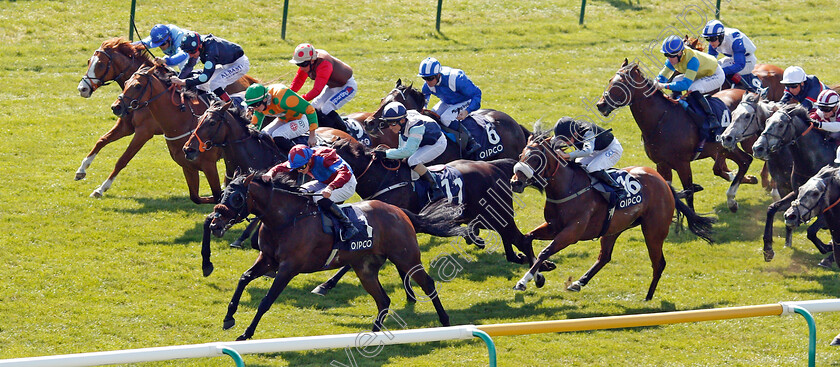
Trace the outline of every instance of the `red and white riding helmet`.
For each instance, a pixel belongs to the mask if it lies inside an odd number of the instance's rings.
[[[818,107],[825,107],[832,108],[838,105],[838,102],[840,102],[840,95],[835,91],[831,89],[826,89],[821,92],[818,97],[814,104]]]
[[[299,64],[307,61],[314,60],[318,55],[316,50],[312,44],[304,43],[300,44],[295,48],[293,56],[291,60],[289,60],[290,63]]]

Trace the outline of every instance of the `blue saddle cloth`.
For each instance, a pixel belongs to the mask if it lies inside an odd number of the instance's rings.
[[[702,107],[693,102],[681,103],[683,107],[697,115],[702,123],[702,128],[709,130],[711,132],[710,137],[717,138],[731,122],[731,116],[729,110],[723,101],[715,97],[706,97],[713,112],[716,118],[717,125],[713,126],[707,126],[707,123],[703,117],[705,114]]]
[[[427,168],[438,185],[446,195],[449,202],[456,205],[464,203],[464,185],[462,173],[454,168],[444,165],[436,165]],[[418,196],[422,207],[428,203],[428,198],[429,184],[425,181],[421,179],[413,182],[415,192]]]
[[[481,148],[474,154],[465,158],[473,160],[489,160],[497,156],[502,153],[504,148],[500,138],[492,121],[487,120],[483,115],[472,114],[460,122],[467,130],[476,142]],[[443,132],[451,142],[457,143],[457,139],[452,133]]]
[[[612,168],[606,171],[616,182],[623,186],[627,194],[624,199],[616,203],[617,209],[623,209],[641,203],[643,199],[641,191],[642,186],[640,182],[626,171],[618,169]],[[617,198],[616,194],[613,188],[590,176],[593,186],[596,190],[606,194],[608,202],[611,204],[615,202]]]
[[[325,213],[321,213],[324,233],[334,235],[334,242],[333,249],[349,251],[365,250],[372,246],[373,234],[373,228],[369,225],[363,211],[352,205],[341,206],[342,210],[354,226],[359,230],[358,234],[351,238],[346,240],[341,240],[339,235],[341,226],[337,219]]]
[[[344,117],[343,116],[342,120],[346,128],[346,132],[353,137],[359,142],[366,146],[371,146],[371,140],[364,128],[358,121]]]

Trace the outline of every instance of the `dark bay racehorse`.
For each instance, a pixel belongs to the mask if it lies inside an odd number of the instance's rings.
[[[216,163],[222,156],[222,150],[213,148],[194,161],[187,160],[183,153],[182,149],[188,138],[197,125],[197,119],[207,107],[190,92],[179,93],[176,87],[168,81],[173,72],[165,67],[142,67],[128,81],[123,92],[113,104],[112,109],[117,116],[123,116],[128,113],[148,110],[153,119],[146,119],[143,123],[156,123],[162,130],[172,159],[181,166],[188,186],[190,199],[197,204],[216,203],[220,199],[221,189]],[[199,197],[199,171],[204,173],[212,191],[213,197]],[[140,116],[135,115],[133,121],[140,123],[136,118]]]
[[[830,231],[833,244],[833,262],[839,263],[840,255],[840,205],[840,168],[836,165],[830,165],[824,167],[806,182],[799,187],[798,195],[784,215],[786,225],[794,227],[807,222],[812,218],[822,215]],[[827,266],[831,261],[823,260]]]
[[[601,250],[597,261],[581,278],[567,288],[577,292],[590,281],[604,265],[610,261],[616,240],[626,229],[641,225],[653,270],[653,278],[645,299],[651,300],[666,263],[662,249],[663,243],[668,234],[675,208],[686,217],[691,231],[705,240],[711,242],[711,225],[714,220],[697,215],[693,210],[676,198],[673,188],[655,171],[646,167],[628,167],[623,169],[641,183],[640,191],[643,199],[639,204],[616,210],[613,217],[604,231],[605,218],[608,212],[607,203],[601,194],[594,190],[588,175],[580,165],[560,158],[550,146],[550,142],[545,135],[535,132],[520,156],[520,163],[511,181],[514,191],[521,192],[527,185],[535,185],[546,192],[544,215],[546,222],[526,235],[528,239],[552,240],[540,253],[537,261],[516,285],[514,290],[525,290],[527,282],[536,277],[536,287],[542,287],[545,280],[539,272],[540,265],[552,255],[572,244],[582,240],[600,238]]]
[[[381,100],[379,108],[365,120],[365,128],[373,141],[372,146],[383,144],[393,148],[398,147],[398,135],[388,129],[384,129],[383,120],[380,118],[386,105],[391,102],[400,102],[409,110],[416,110],[429,116],[439,122],[439,116],[432,111],[424,110],[425,98],[422,92],[409,85],[403,85],[398,78],[393,90]],[[504,112],[488,109],[481,109],[474,112],[485,117],[494,124],[496,133],[505,149],[498,155],[483,160],[508,158],[515,159],[520,151],[524,147],[530,132],[519,124],[511,117]],[[427,165],[442,164],[463,158],[457,143],[448,140],[446,151]]]
[[[236,177],[226,188],[222,202],[215,207],[210,228],[216,236],[221,236],[232,223],[242,220],[251,212],[263,220],[259,235],[261,251],[254,265],[241,276],[226,313],[223,328],[228,329],[235,325],[234,315],[245,287],[254,279],[270,271],[276,271],[272,285],[260,304],[252,322],[237,340],[245,340],[252,337],[261,318],[269,309],[292,278],[301,273],[310,273],[350,265],[355,271],[366,291],[374,298],[379,312],[373,326],[374,331],[380,330],[390,304],[390,300],[379,281],[377,273],[387,259],[396,265],[404,284],[408,287],[410,283],[409,277],[419,284],[434,306],[442,326],[449,326],[449,318],[438,297],[434,282],[422,266],[415,228],[424,228],[442,235],[458,235],[462,230],[448,217],[422,217],[379,201],[367,201],[351,204],[363,212],[373,230],[373,239],[370,248],[354,251],[340,250],[334,258],[330,256],[333,246],[333,235],[323,233],[318,206],[281,176],[272,183],[266,183],[253,175]]]
[[[144,46],[140,45],[133,45],[124,39],[120,38],[113,38],[103,42],[101,46],[96,50],[88,61],[88,69],[79,84],[78,89],[81,96],[86,98],[90,97],[95,90],[113,80],[123,89],[127,80],[142,66],[151,66],[152,62]],[[80,180],[86,177],[86,171],[102,148],[109,144],[126,136],[134,134],[125,151],[118,159],[113,170],[104,183],[92,192],[91,197],[100,197],[109,189],[116,177],[147,141],[155,135],[160,135],[164,132],[151,116],[147,108],[138,111],[129,113],[119,118],[115,124],[107,133],[100,137],[90,152],[83,160],[75,175],[75,180]],[[248,86],[257,80],[246,75],[236,83],[229,86],[225,89],[231,94],[245,90]]]
[[[766,127],[753,147],[754,155],[760,159],[768,159],[771,153],[779,151],[783,146],[790,146],[793,162],[793,171],[791,177],[791,186],[794,190],[780,200],[773,203],[768,207],[763,238],[764,242],[763,250],[765,261],[771,261],[775,254],[772,247],[773,219],[777,211],[787,209],[796,196],[796,190],[823,167],[832,162],[835,157],[836,145],[830,140],[825,132],[814,128],[809,117],[806,109],[797,104],[784,106],[773,114],[766,122]],[[816,235],[817,231],[825,225],[820,217],[808,230],[808,237],[822,254],[830,251]],[[786,238],[786,244],[790,245],[790,238]]]
[[[604,93],[595,106],[606,117],[615,109],[628,105],[635,120],[641,131],[646,154],[656,164],[657,172],[670,183],[672,178],[671,170],[676,170],[686,192],[686,203],[693,209],[693,193],[701,188],[694,184],[690,164],[696,154],[695,150],[699,142],[698,129],[691,119],[698,118],[694,114],[685,110],[681,105],[655,89],[653,82],[645,76],[636,63],[628,64],[626,58],[621,67],[610,81]],[[733,160],[738,166],[738,172],[734,176],[724,170],[720,163],[713,166],[716,175],[732,182],[726,196],[730,211],[737,212],[738,206],[735,196],[741,183],[757,183],[756,177],[744,177],[753,158],[741,149],[731,151],[724,149],[718,142],[707,142],[698,159],[711,157],[718,163],[723,159]],[[739,102],[744,91],[729,89],[716,94],[728,107],[731,111]]]

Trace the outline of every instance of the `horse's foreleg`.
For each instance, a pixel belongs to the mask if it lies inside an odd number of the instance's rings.
[[[581,278],[566,288],[570,291],[578,292],[602,269],[604,265],[611,261],[611,257],[613,252],[615,242],[616,242],[618,235],[604,236],[600,238],[601,247],[599,255],[596,261]]]
[[[732,213],[737,212],[738,208],[738,204],[735,198],[739,186],[745,178],[746,173],[753,159],[751,156],[742,151],[738,150],[734,152],[734,157],[738,167],[738,172],[733,178],[729,188],[727,191],[727,199],[728,207]],[[751,180],[747,180],[747,182],[755,184],[757,181],[754,176]]]
[[[227,330],[235,325],[235,320],[233,316],[236,312],[243,292],[245,288],[251,281],[268,272],[271,267],[269,261],[260,253],[252,267],[242,274],[229,304],[223,323],[223,329]]]
[[[203,197],[199,196],[199,177],[198,170],[184,166],[182,166],[182,170],[188,187],[190,200],[197,204],[214,204],[215,202],[214,198],[210,197]]]
[[[540,253],[536,261],[529,270],[516,284],[513,289],[522,291],[526,289],[526,286],[529,281],[536,278],[535,283],[539,289],[543,286],[545,279],[539,272],[541,266],[544,261],[548,260],[549,257],[570,245],[578,240],[585,229],[589,218],[580,218],[583,219],[576,224],[562,229],[554,238]]]
[[[765,228],[763,238],[764,245],[763,250],[765,261],[769,262],[773,259],[775,254],[772,246],[773,224],[775,213],[780,210],[784,211],[789,207],[791,202],[795,199],[797,191],[793,191],[780,200],[773,203],[768,207],[765,223]]]
[[[363,287],[374,299],[376,303],[378,311],[379,311],[373,326],[373,331],[377,331],[381,330],[386,315],[390,306],[391,300],[385,292],[378,278],[378,272],[384,262],[385,258],[380,258],[375,256],[371,256],[354,265],[353,268],[359,279]]]
[[[693,196],[696,191],[699,191],[693,182],[693,175],[691,170],[690,161],[682,161],[673,167],[677,172],[686,194],[685,199],[687,205],[694,211],[694,203]]]
[[[537,239],[540,240],[552,240],[557,235],[557,231],[549,223],[545,222],[540,225],[527,234],[526,237],[529,240]]]
[[[239,248],[243,248],[242,244],[254,231],[258,227],[260,223],[260,219],[253,219],[248,225],[241,235],[232,243],[231,242],[230,247]]]
[[[90,152],[83,160],[81,165],[76,172],[75,176],[75,180],[80,180],[86,178],[86,170],[92,162],[101,149],[112,142],[134,133],[134,129],[130,122],[131,115],[119,118],[110,130],[99,138]],[[130,150],[131,145],[129,145]]]
[[[259,322],[262,316],[269,310],[271,306],[282,292],[293,277],[297,275],[297,271],[292,271],[292,267],[287,263],[281,263],[278,267],[277,273],[271,286],[268,292],[259,304],[257,311],[251,323],[246,329],[244,333],[237,338],[237,340],[246,340],[252,337]],[[239,283],[243,283],[241,279]]]
[[[440,302],[433,278],[426,273],[421,264],[417,264],[412,268],[410,276],[418,283],[428,297],[432,302],[439,317],[439,320],[443,326],[449,326],[450,324],[448,315]]]
[[[201,169],[204,174],[207,181],[210,187],[212,195],[213,204],[220,202],[222,193],[221,184],[217,168],[215,161],[205,163]]]
[[[335,287],[338,281],[351,269],[351,265],[345,265],[334,275],[330,279],[314,288],[311,292],[318,295],[325,296],[331,289]]]
[[[826,223],[824,215],[820,215],[807,229],[807,237],[816,247],[822,254],[826,254],[832,250],[823,242],[818,238],[817,234],[821,229],[826,228]]]
[[[203,228],[203,232],[201,252],[202,258],[202,265],[203,275],[206,277],[212,273],[214,269],[213,265],[210,259],[211,255],[210,240],[211,235],[210,226],[212,220],[209,215],[205,220]]]
[[[154,136],[153,132],[143,129],[138,129],[133,136],[131,141],[125,151],[116,162],[113,170],[106,180],[106,181],[91,193],[90,197],[101,197],[110,188],[116,177],[127,165],[145,144],[148,141]]]
[[[764,162],[762,168],[760,172],[761,186],[769,193],[773,188],[774,184],[770,176],[768,167],[766,162]]]

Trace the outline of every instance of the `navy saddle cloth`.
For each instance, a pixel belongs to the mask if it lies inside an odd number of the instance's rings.
[[[616,182],[623,186],[627,194],[625,198],[615,204],[618,209],[623,209],[641,203],[643,199],[641,191],[642,186],[640,182],[626,171],[618,169],[612,168],[606,171]],[[611,204],[617,199],[615,191],[609,186],[590,176],[593,186],[596,190],[606,194],[605,197]]]
[[[462,174],[454,168],[444,165],[436,165],[436,166],[427,167],[438,185],[447,197],[448,202],[457,205],[464,203],[464,184]],[[419,198],[422,207],[428,203],[428,198],[429,184],[425,181],[421,179],[413,181],[414,189]]]
[[[364,250],[372,247],[373,233],[373,228],[369,225],[363,211],[351,205],[341,206],[341,209],[359,231],[359,233],[350,239],[342,240],[339,235],[341,226],[339,222],[333,217],[322,212],[323,228],[324,232],[328,234],[333,234],[335,239],[334,249],[350,251]]]

